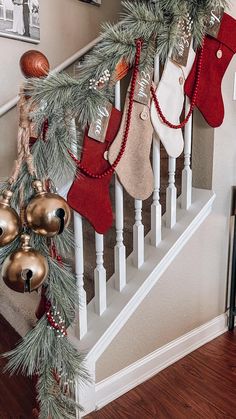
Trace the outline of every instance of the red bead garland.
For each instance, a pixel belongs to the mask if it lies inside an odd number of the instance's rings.
[[[151,86],[151,91],[156,109],[163,123],[173,129],[180,129],[184,127],[188,122],[191,116],[193,111],[196,104],[197,97],[200,80],[203,59],[204,45],[204,38],[199,57],[198,64],[197,74],[195,87],[192,99],[189,111],[183,122],[177,125],[175,125],[168,121],[164,115],[162,111],[157,97],[153,86]]]
[[[115,161],[111,166],[111,167],[104,172],[100,174],[95,174],[82,165],[80,161],[76,158],[70,150],[68,150],[69,154],[76,163],[82,172],[92,178],[101,179],[110,174],[112,174],[119,163],[125,151],[129,133],[131,123],[131,119],[133,108],[135,88],[138,74],[139,68],[140,59],[142,47],[142,40],[138,39],[136,42],[136,50],[135,61],[132,80],[131,82],[131,86],[129,100],[129,104],[127,114],[127,119],[126,126],[122,142],[120,151]]]
[[[48,119],[46,119],[43,124],[42,135],[43,141],[46,141],[46,136],[48,131],[49,125]]]

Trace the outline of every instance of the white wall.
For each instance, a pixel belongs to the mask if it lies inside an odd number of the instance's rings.
[[[99,35],[100,29],[100,24],[105,21],[113,21],[118,19],[118,14],[121,9],[121,0],[102,0],[102,6],[98,7],[89,5],[78,0],[40,0],[41,40],[39,45],[32,44],[6,38],[0,37],[0,52],[1,56],[0,67],[0,106],[15,96],[18,92],[23,80],[19,67],[19,62],[20,58],[24,52],[30,49],[37,49],[43,52],[48,58],[52,69],[62,62]],[[8,176],[16,153],[16,134],[17,128],[15,110],[0,118],[0,153],[1,157],[0,172],[0,177]]]
[[[236,184],[236,102],[232,101],[234,74],[236,70],[236,58],[235,56],[228,69],[223,82],[223,90],[226,113],[224,123],[220,128],[214,131],[214,154],[212,180],[213,189],[216,193],[216,199],[213,212],[182,251],[122,330],[108,348],[97,363],[96,380],[99,381],[107,377],[134,362],[165,344],[212,319],[225,311],[225,294],[227,278],[227,264],[231,187]],[[204,130],[208,135],[205,139],[205,148],[212,149],[212,130],[208,130],[205,125]],[[234,4],[230,13],[236,18],[236,5]],[[205,124],[198,119],[200,126]],[[199,156],[198,162],[205,156]]]

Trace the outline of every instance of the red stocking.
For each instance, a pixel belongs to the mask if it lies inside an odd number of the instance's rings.
[[[113,220],[112,209],[109,191],[109,187],[112,176],[112,173],[100,179],[95,179],[79,172],[70,189],[67,198],[69,206],[87,219],[98,233],[105,234],[112,225]],[[114,108],[113,107],[106,135],[106,139],[104,143],[99,142],[89,137],[86,130],[83,145],[83,149],[81,163],[85,168],[96,174],[100,174],[102,173],[111,167],[109,163],[105,158],[107,153],[106,152],[115,138],[119,129],[121,118],[121,112]]]
[[[201,75],[197,96],[196,105],[210,126],[217,127],[221,125],[224,119],[224,106],[221,89],[222,79],[231,60],[236,51],[236,20],[226,13],[224,13],[221,24],[220,30],[217,39],[206,35],[204,48]],[[192,100],[195,84],[199,52],[198,52],[191,72],[185,83],[185,92],[190,99]]]

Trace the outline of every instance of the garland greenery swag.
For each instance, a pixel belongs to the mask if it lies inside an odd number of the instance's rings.
[[[9,359],[6,370],[12,374],[21,373],[30,377],[37,376],[37,397],[40,408],[39,419],[58,418],[75,419],[75,408],[83,409],[75,401],[75,378],[84,383],[90,380],[84,364],[84,355],[79,353],[73,346],[67,336],[62,337],[57,335],[57,330],[49,326],[46,312],[33,329],[29,331],[15,349],[3,355]],[[49,268],[49,273],[45,284],[46,298],[60,315],[67,327],[73,323],[75,316],[75,311],[79,304],[79,299],[75,276],[71,268],[62,258],[69,255],[73,248],[73,232],[67,228],[61,235],[53,237],[53,244],[63,261],[58,262],[51,253],[48,240],[32,232],[30,245],[46,257]],[[12,207],[19,211],[19,192],[22,184],[24,186],[24,205],[28,203],[33,194],[31,183],[33,179],[27,174],[27,168],[23,165],[19,178],[12,188],[13,198]],[[45,148],[45,141],[37,141],[33,148],[32,152],[38,177],[42,179],[48,178],[48,171],[44,164]],[[2,265],[6,257],[18,249],[20,244],[19,237],[10,244],[2,248],[0,252],[0,264]],[[1,190],[9,189],[8,182],[1,184]],[[58,154],[61,162],[64,157],[60,150]],[[54,186],[50,190],[55,191]]]
[[[50,326],[46,312],[38,321],[33,329],[28,332],[15,349],[3,355],[9,359],[5,370],[11,374],[21,373],[30,377],[37,377],[37,398],[39,406],[39,419],[46,419],[50,418],[57,419],[61,418],[74,419],[76,414],[76,408],[83,410],[75,401],[76,382],[77,378],[81,384],[90,382],[90,378],[84,364],[84,354],[80,354],[72,344],[67,336],[58,335],[58,330]],[[74,323],[76,309],[79,305],[79,298],[75,275],[66,261],[73,250],[73,231],[68,227],[61,235],[57,235],[51,239],[45,238],[30,231],[30,246],[40,252],[47,260],[49,271],[44,287],[46,300],[50,302],[51,307],[60,317],[67,328]],[[45,180],[49,179],[49,171],[51,178],[55,170],[55,179],[60,182],[62,173],[63,178],[74,169],[66,151],[66,146],[60,133],[60,128],[56,128],[55,136],[59,135],[61,142],[56,147],[51,142],[43,140],[44,135],[43,130],[31,150],[35,172],[39,179]],[[10,205],[20,214],[22,203],[25,208],[34,194],[32,183],[34,176],[29,174],[26,161],[21,167],[18,177],[14,183],[10,184],[10,179],[0,184],[0,193],[10,189],[13,194]],[[0,263],[1,267],[6,258],[18,249],[20,245],[20,239],[18,236],[14,241],[0,249]],[[71,123],[67,127],[72,147],[77,143],[74,128]],[[60,164],[55,168],[51,167],[50,156],[55,153]],[[57,192],[51,179],[50,183],[50,192]]]
[[[123,59],[131,68],[135,58],[135,40],[141,37],[143,44],[140,67],[145,68],[153,64],[155,54],[160,54],[161,61],[165,61],[171,48],[175,49],[178,41],[178,25],[180,20],[192,18],[192,32],[195,49],[200,45],[205,32],[206,17],[217,7],[226,7],[226,0],[169,0],[145,1],[123,1],[124,12],[120,21],[116,25],[106,24],[100,41],[86,57],[80,68],[78,79],[74,79],[65,73],[48,75],[47,79],[33,79],[27,82],[26,89],[39,109],[32,114],[40,133],[46,118],[49,122],[45,142],[41,133],[31,150],[38,179],[50,179],[58,186],[65,178],[73,178],[76,170],[75,164],[68,153],[68,149],[79,149],[78,145],[80,141],[71,122],[76,117],[81,129],[93,120],[98,106],[103,104],[105,100],[112,100],[114,95],[114,84],[106,83],[102,89],[91,89],[91,80],[99,80],[108,69],[110,74],[114,74],[117,64]],[[83,382],[89,380],[83,361],[83,355],[79,354],[67,338],[58,338],[54,330],[49,327],[46,315],[44,315],[24,338],[16,348],[6,355],[9,359],[7,370],[13,373],[21,372],[29,376],[38,375],[37,387],[40,406],[40,419],[74,418],[76,405],[73,399],[75,376]],[[47,258],[49,269],[46,291],[46,297],[62,316],[67,326],[72,324],[75,316],[75,308],[78,303],[75,277],[71,269],[65,262],[59,263],[50,253],[47,239],[31,234],[31,245]],[[13,195],[12,206],[19,212],[20,192],[26,205],[33,195],[32,178],[28,173],[26,162],[21,167],[19,176],[12,188]],[[66,230],[63,234],[54,238],[54,244],[58,253],[65,258],[73,247],[73,238],[71,230]],[[19,247],[19,239],[0,249],[0,265],[6,257]],[[55,371],[60,372],[60,389],[70,386],[68,391],[55,391]],[[4,181],[0,186],[0,191],[4,191],[9,185]]]
[[[210,15],[212,10],[226,6],[228,0],[159,0],[139,1],[124,1],[122,19],[116,25],[104,24],[101,40],[86,57],[80,68],[79,76],[77,80],[64,73],[58,74],[50,74],[46,80],[33,79],[27,86],[32,92],[34,100],[39,104],[44,103],[43,111],[35,114],[36,123],[40,126],[46,117],[50,118],[50,126],[52,131],[49,136],[53,135],[54,130],[53,125],[57,126],[62,114],[70,118],[77,118],[82,127],[93,120],[97,107],[102,105],[105,99],[112,100],[114,93],[114,86],[108,82],[103,89],[95,90],[89,88],[91,79],[98,80],[108,68],[110,74],[114,74],[117,64],[123,59],[131,68],[135,58],[135,40],[141,38],[143,42],[141,61],[141,67],[149,67],[153,65],[155,54],[159,54],[161,61],[165,61],[171,48],[175,51],[179,40],[179,20],[187,21],[192,19],[192,32],[194,47],[196,48],[201,44],[206,28],[206,17]],[[67,138],[67,133],[63,130],[63,138]]]

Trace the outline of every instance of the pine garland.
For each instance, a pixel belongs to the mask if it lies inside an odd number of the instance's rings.
[[[53,125],[58,126],[58,121],[63,119],[63,115],[70,119],[77,117],[82,127],[93,120],[97,107],[102,105],[105,99],[112,100],[115,88],[108,85],[103,89],[95,91],[88,88],[90,79],[98,79],[105,70],[109,69],[110,73],[114,73],[118,63],[123,59],[132,67],[135,55],[135,42],[136,38],[142,38],[143,44],[141,62],[141,67],[148,67],[153,64],[155,54],[159,54],[162,61],[165,61],[171,48],[176,49],[178,40],[178,24],[180,19],[187,20],[189,14],[193,22],[193,27],[192,31],[194,47],[197,48],[201,43],[206,27],[206,17],[210,15],[211,11],[227,5],[227,0],[158,0],[154,1],[126,1],[122,3],[125,11],[122,15],[122,20],[115,25],[107,24],[103,26],[102,39],[85,58],[79,72],[79,79],[76,80],[65,73],[59,74],[50,74],[45,80],[33,79],[27,84],[35,101],[40,105],[44,103],[43,111],[34,115],[36,123],[40,126],[45,117],[50,117],[51,131],[50,135],[54,138]],[[68,142],[68,136],[63,126],[60,131],[63,139]]]
[[[16,348],[4,355],[9,359],[6,370],[12,374],[21,373],[31,377],[37,375],[38,379],[37,389],[40,406],[40,419],[56,418],[75,418],[75,408],[83,409],[75,401],[75,380],[79,379],[81,383],[89,381],[89,376],[84,365],[84,354],[79,354],[67,337],[58,337],[56,330],[50,327],[45,314],[37,323],[33,329],[29,331]],[[47,239],[31,232],[31,246],[36,249],[48,259],[49,272],[46,284],[46,297],[63,319],[67,327],[73,323],[76,311],[79,305],[79,298],[75,275],[64,260],[60,263],[50,255]],[[76,144],[74,126],[70,123],[67,128],[71,135],[69,144],[60,143],[61,137],[57,135],[53,138],[58,139],[57,144],[44,141],[42,134],[31,149],[37,174],[40,179],[48,179],[53,173],[56,181],[64,179],[65,174],[72,178],[75,173],[75,168],[70,158],[65,158],[67,148]],[[29,174],[25,162],[21,168],[20,174],[16,182],[11,188],[13,195],[11,204],[19,213],[20,188],[23,192],[24,204],[28,203],[33,195],[32,182],[33,178]],[[65,258],[73,252],[73,232],[67,228],[60,236],[56,236],[53,241],[58,253]],[[19,248],[20,242],[18,237],[14,242],[0,249],[0,266],[7,256]],[[9,186],[7,181],[0,184],[0,192],[5,191]],[[60,384],[55,381],[55,373],[60,374]],[[55,129],[58,135],[60,127]],[[51,189],[55,191],[53,184]]]

